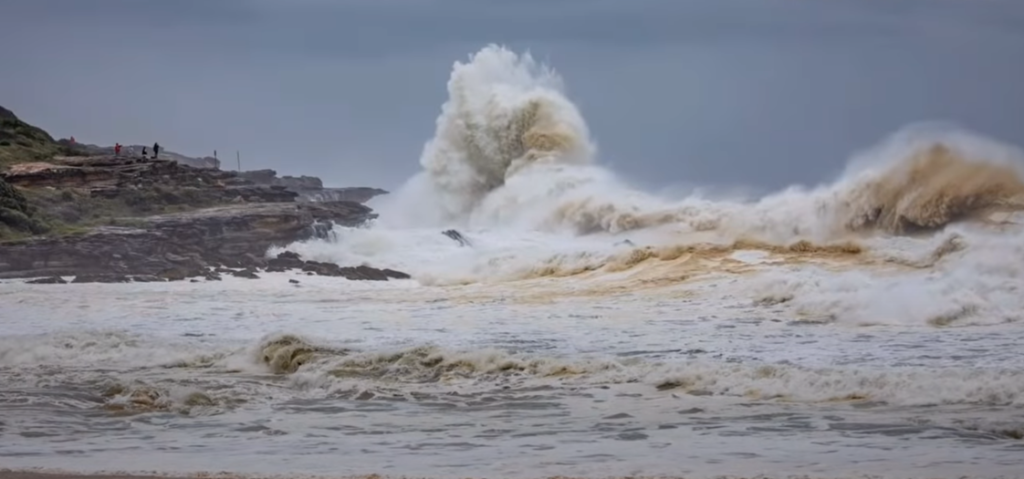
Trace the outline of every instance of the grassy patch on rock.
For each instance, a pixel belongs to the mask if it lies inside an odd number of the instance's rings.
[[[149,189],[134,189],[126,190],[116,198],[92,197],[88,191],[73,189],[34,188],[21,190],[21,196],[24,200],[27,208],[42,228],[25,232],[31,234],[43,234],[53,236],[64,236],[84,233],[91,228],[99,226],[143,227],[147,224],[142,218],[147,216],[170,213],[188,211],[217,204],[215,200],[188,189],[156,187]],[[0,230],[0,238],[12,238],[20,235],[5,234]]]
[[[87,152],[65,140],[57,141],[48,133],[44,130],[21,120],[12,112],[0,106],[0,170],[4,169],[13,164],[38,161],[46,161],[58,155],[72,156],[77,155],[89,156]]]
[[[146,225],[144,217],[155,215],[188,211],[220,204],[217,199],[195,189],[157,187],[146,189],[127,189],[115,198],[94,197],[87,190],[42,188],[20,189],[5,182],[0,177],[0,241],[16,239],[37,235],[61,237],[82,234],[97,226],[112,226],[142,228]]]
[[[0,178],[0,238],[13,238],[36,234],[47,233],[50,229],[49,225],[35,217],[35,209],[31,207],[26,197],[16,188]]]

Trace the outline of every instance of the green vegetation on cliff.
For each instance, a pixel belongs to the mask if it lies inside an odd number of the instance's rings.
[[[45,224],[34,217],[34,208],[30,207],[28,200],[16,188],[0,178],[0,238],[21,236],[28,234],[39,234],[47,232],[50,228]]]
[[[24,122],[7,109],[0,107],[0,242],[34,236],[62,237],[85,232],[100,226],[118,226],[137,227],[149,217],[173,213],[183,213],[219,206],[253,203],[293,203],[300,195],[299,190],[322,201],[352,200],[360,202],[385,191],[371,188],[324,189],[319,177],[277,177],[273,170],[240,173],[218,169],[215,159],[196,159],[161,151],[160,159],[142,158],[140,146],[135,152],[128,148],[116,156],[112,148],[53,139],[46,131]]]
[[[97,226],[113,226],[136,227],[140,218],[154,215],[185,212],[225,204],[222,196],[211,195],[209,190],[195,188],[158,185],[146,188],[125,188],[113,197],[102,197],[91,194],[89,190],[76,188],[28,188],[20,189],[9,184],[0,176],[0,241],[23,238],[30,235],[61,236],[80,233]]]
[[[70,144],[65,140],[57,141],[47,132],[18,118],[12,111],[0,106],[0,171],[13,164],[37,161],[45,161],[57,155],[79,155],[88,156],[85,151]]]
[[[11,164],[29,161],[37,161],[49,159],[60,151],[60,146],[46,131],[22,121],[10,111],[0,106],[0,169]]]
[[[202,197],[193,190],[184,190],[161,186],[126,190],[115,198],[92,197],[88,190],[75,188],[20,188],[11,184],[0,175],[0,241],[35,235],[50,235],[61,236],[85,231],[90,227],[102,225],[130,226],[132,220],[123,218],[181,211],[215,205],[217,201]],[[55,141],[47,131],[23,121],[8,109],[0,106],[0,173],[16,164],[30,162],[49,162],[56,156],[88,156],[92,153],[86,145],[72,145],[66,140]]]

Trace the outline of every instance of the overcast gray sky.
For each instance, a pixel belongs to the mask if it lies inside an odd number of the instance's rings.
[[[199,157],[218,149],[222,158],[241,149],[244,169],[273,168],[284,174],[318,174],[329,184],[395,187],[417,170],[422,145],[432,136],[452,64],[492,42],[531,52],[561,72],[570,96],[580,107],[599,146],[600,160],[645,187],[706,183],[775,188],[795,182],[816,184],[837,174],[851,152],[872,145],[907,122],[949,120],[1002,140],[1024,145],[1024,0],[967,0],[506,0],[0,0],[0,104],[55,134],[97,144],[159,142],[170,150]]]

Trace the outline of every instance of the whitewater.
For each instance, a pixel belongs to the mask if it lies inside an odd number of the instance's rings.
[[[37,285],[5,280],[0,286],[0,467],[79,471],[341,475],[368,474],[462,477],[801,475],[820,477],[1022,477],[1024,469],[1024,263],[1024,151],[954,125],[925,123],[910,126],[853,155],[835,181],[748,198],[701,195],[668,198],[633,189],[600,162],[599,150],[557,71],[524,55],[493,44],[454,64],[434,136],[424,145],[418,172],[394,193],[370,201],[380,218],[358,229],[335,227],[331,236],[270,249],[268,257],[289,250],[313,260],[399,269],[413,279],[377,283],[287,273],[261,273],[258,281],[231,277],[221,282]],[[465,244],[441,233],[451,228],[462,234]]]

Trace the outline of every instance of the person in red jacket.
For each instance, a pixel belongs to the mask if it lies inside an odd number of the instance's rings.
[[[121,149],[121,145],[119,143],[115,143],[114,149],[115,153],[115,156],[120,156]]]

